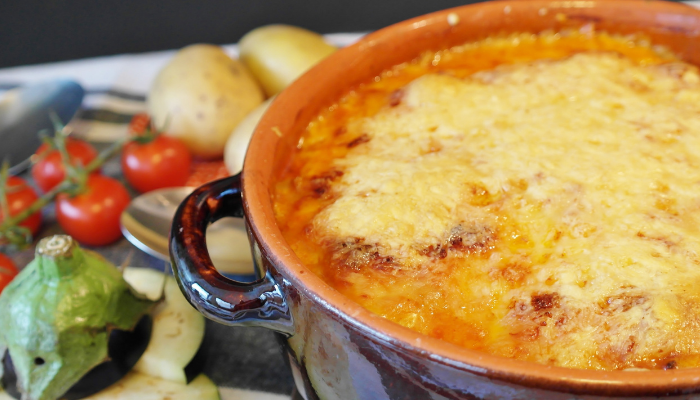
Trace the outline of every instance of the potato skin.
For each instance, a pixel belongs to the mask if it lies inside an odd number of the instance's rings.
[[[321,60],[337,50],[335,47],[325,42],[322,36],[314,32],[302,28],[286,25],[269,25],[254,29],[245,35],[239,42],[240,59],[251,71],[260,83],[268,96],[272,96],[283,90],[287,86],[310,68]]]
[[[258,123],[274,99],[274,96],[260,105],[247,115],[235,129],[229,137],[225,147],[224,160],[226,166],[229,173],[233,175],[242,171],[243,164],[248,145]]]
[[[264,96],[261,89],[247,68],[240,62],[231,58],[219,46],[204,44],[197,44],[182,48],[159,73],[153,83],[147,99],[148,110],[157,128],[165,127],[166,134],[182,139],[195,157],[211,159],[222,156],[227,138],[239,122],[252,110],[264,101]]]

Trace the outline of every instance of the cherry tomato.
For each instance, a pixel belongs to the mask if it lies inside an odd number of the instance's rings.
[[[34,180],[39,187],[43,192],[47,192],[63,181],[65,177],[65,170],[59,150],[54,149],[49,151],[47,144],[42,144],[37,151],[35,155],[39,161],[32,167],[31,173]],[[72,165],[88,165],[98,154],[94,147],[87,142],[69,137],[66,140],[66,149]]]
[[[15,216],[32,205],[38,198],[34,190],[21,178],[14,176],[9,176],[7,183],[6,193],[9,211],[9,216]],[[28,228],[31,232],[33,236],[38,232],[42,221],[41,211],[37,211],[18,225]],[[6,213],[0,204],[0,224],[4,220]]]
[[[120,215],[130,202],[130,197],[124,186],[117,180],[100,175],[90,175],[87,180],[86,191],[72,198],[64,193],[56,197],[56,214],[59,224],[65,232],[81,243],[93,246],[99,246],[109,244],[121,238],[120,223]]]
[[[193,160],[190,176],[184,186],[198,187],[204,184],[230,175],[223,160]]]
[[[0,293],[2,293],[3,289],[8,285],[17,274],[18,272],[17,268],[13,261],[7,256],[1,253],[0,254]]]
[[[160,134],[147,143],[140,143],[136,141],[130,142],[123,147],[121,161],[122,171],[128,183],[138,191],[144,192],[167,187],[183,186],[189,177],[192,158],[188,149],[180,140]],[[130,128],[134,134],[139,135],[144,133],[148,126],[148,116],[139,113],[132,120]]]
[[[150,126],[150,116],[146,113],[139,113],[134,115],[129,124],[128,128],[129,134],[135,134],[139,135],[144,133]]]

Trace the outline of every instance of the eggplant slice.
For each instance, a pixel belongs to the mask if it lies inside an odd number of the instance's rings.
[[[131,370],[147,348],[151,335],[153,322],[150,316],[146,315],[138,322],[133,331],[119,330],[113,330],[110,334],[108,346],[109,360],[102,363],[91,370],[64,394],[60,399],[71,400],[78,400],[99,392],[117,382]],[[2,378],[2,385],[10,396],[20,400],[21,396],[17,388],[17,378],[12,360],[8,351],[3,359],[5,372]]]

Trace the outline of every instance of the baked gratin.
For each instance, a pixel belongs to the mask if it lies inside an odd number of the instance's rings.
[[[394,68],[350,92],[319,114],[302,136],[290,167],[279,177],[272,193],[276,215],[285,238],[305,265],[339,291],[371,311],[424,334],[492,354],[560,366],[594,369],[667,369],[700,365],[700,77],[697,69],[639,38],[609,36],[588,31],[493,38],[430,54]]]

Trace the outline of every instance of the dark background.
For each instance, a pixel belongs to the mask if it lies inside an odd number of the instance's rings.
[[[192,43],[203,42],[219,44],[235,43],[248,31],[261,25],[280,23],[296,25],[322,33],[374,30],[405,19],[441,9],[476,2],[476,0],[306,0],[163,0],[159,1],[139,0],[0,0],[0,68],[4,67],[125,53],[132,53],[179,48]]]

